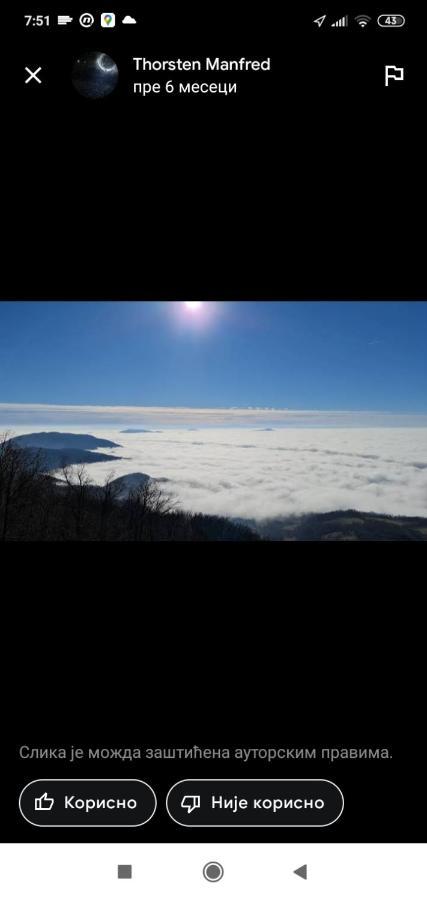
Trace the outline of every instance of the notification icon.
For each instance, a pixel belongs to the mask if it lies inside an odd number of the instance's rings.
[[[101,13],[101,27],[106,28],[111,28],[115,27],[116,21],[115,13]]]

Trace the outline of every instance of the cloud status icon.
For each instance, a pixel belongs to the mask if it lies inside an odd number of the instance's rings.
[[[133,24],[137,24],[137,20],[131,16],[130,15],[126,15],[122,21],[122,24],[127,25]]]

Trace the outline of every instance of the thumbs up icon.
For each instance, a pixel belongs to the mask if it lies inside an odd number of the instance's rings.
[[[41,797],[35,798],[34,807],[36,811],[51,811],[54,804],[54,799],[48,797],[47,792],[45,792]]]

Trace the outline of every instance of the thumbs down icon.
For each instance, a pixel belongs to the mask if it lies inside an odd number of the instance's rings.
[[[181,802],[181,808],[186,809],[189,815],[193,813],[196,810],[201,808],[201,797],[198,795],[185,795]]]

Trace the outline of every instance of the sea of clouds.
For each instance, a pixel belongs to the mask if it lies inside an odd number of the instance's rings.
[[[184,508],[205,513],[261,519],[288,515],[348,508],[384,513],[427,516],[427,429],[291,429],[268,432],[250,431],[246,429],[176,431],[157,434],[125,435],[110,431],[107,435],[123,447],[113,452],[127,457],[114,465],[110,462],[91,465],[89,473],[99,483],[114,469],[116,476],[141,471],[155,478],[167,478],[164,488],[175,495]]]
[[[273,424],[274,415],[255,410],[246,418],[244,427],[231,427],[233,417],[219,426],[202,427],[207,418],[194,410],[186,416],[176,413],[172,425],[171,412],[151,416],[135,424],[135,414],[124,419],[118,427],[105,427],[105,419],[75,422],[61,418],[61,425],[55,425],[52,418],[45,416],[25,425],[16,421],[8,423],[16,434],[37,430],[87,431],[118,443],[121,447],[108,452],[124,458],[88,466],[88,472],[94,482],[101,483],[113,472],[116,477],[140,471],[165,481],[162,487],[177,498],[181,507],[194,511],[236,517],[259,519],[347,508],[390,514],[427,516],[427,424],[420,415],[418,424],[396,427],[394,417],[389,417],[390,427],[384,427],[384,418],[369,418],[373,414],[289,412],[286,426]],[[157,433],[123,434],[120,429],[133,426],[158,429]],[[299,416],[304,427],[295,427],[295,416]],[[362,428],[359,423],[362,415],[369,416]],[[336,416],[341,416],[342,428],[335,425]],[[238,411],[239,422],[246,411]],[[335,417],[331,428],[328,416]],[[5,427],[0,419],[0,431]]]

